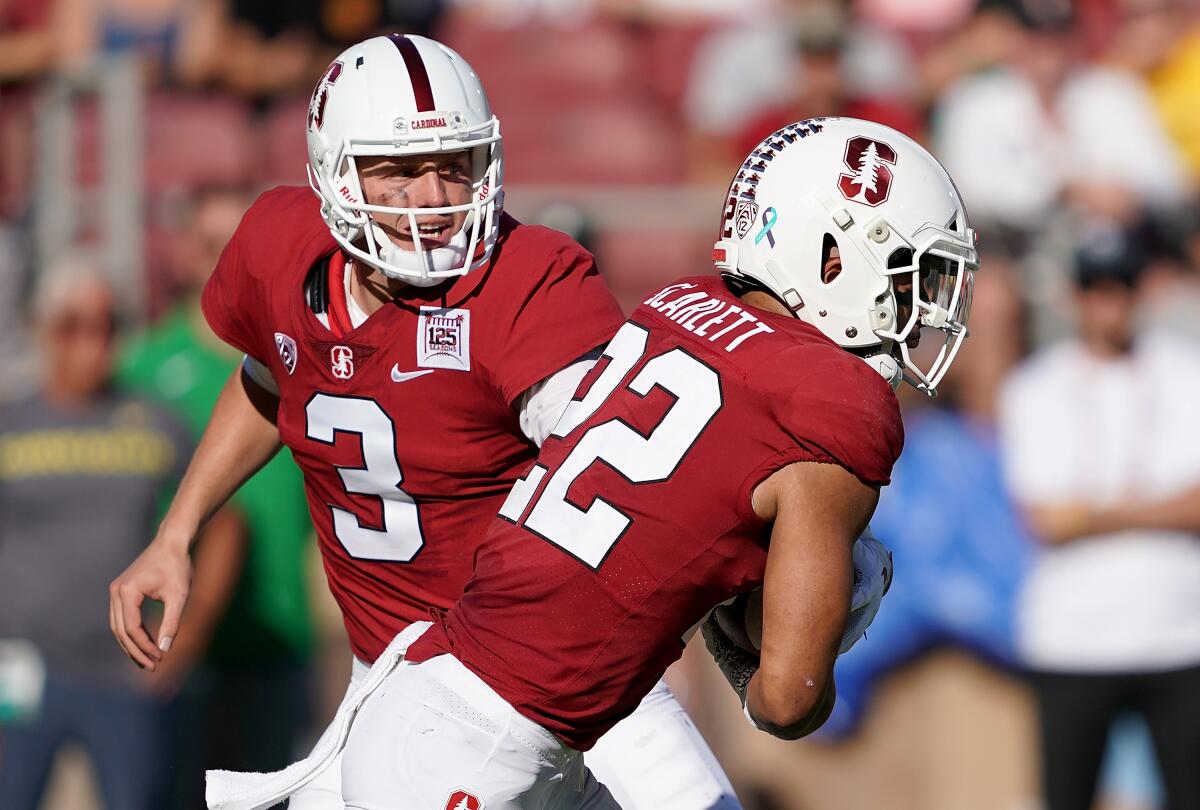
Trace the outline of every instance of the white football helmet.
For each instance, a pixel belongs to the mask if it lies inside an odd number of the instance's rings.
[[[490,109],[482,84],[472,68],[454,51],[423,36],[393,34],[371,38],[348,48],[331,64],[315,88],[307,115],[308,181],[322,201],[321,212],[334,238],[349,254],[392,277],[426,287],[486,265],[495,243],[503,200],[502,148],[499,122]],[[366,204],[361,187],[355,158],[366,156],[396,156],[470,151],[474,193],[468,204],[435,208],[406,208]],[[452,214],[467,212],[465,223],[446,247],[423,248],[416,221],[417,214]],[[393,243],[371,217],[374,212],[408,217],[415,250],[406,250]]]
[[[839,345],[863,357],[896,387],[903,378],[931,395],[950,366],[965,337],[977,257],[974,235],[957,189],[947,172],[924,148],[896,130],[871,122],[845,118],[818,118],[790,124],[763,140],[741,166],[730,188],[713,260],[728,280],[764,287],[801,319],[812,324]],[[923,327],[939,332],[944,340],[934,359],[922,369],[905,342]],[[834,245],[840,251],[841,271],[831,278],[824,277],[824,263]]]

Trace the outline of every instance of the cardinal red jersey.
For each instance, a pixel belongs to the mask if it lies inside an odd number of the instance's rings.
[[[503,217],[490,265],[453,282],[388,304],[340,338],[320,323],[305,298],[305,276],[337,251],[311,190],[292,187],[267,191],[248,211],[204,291],[202,303],[207,319],[217,335],[269,367],[280,393],[278,430],[304,474],[311,516],[318,535],[330,588],[340,605],[355,655],[371,662],[405,625],[427,617],[430,606],[450,607],[468,579],[475,549],[515,480],[537,453],[521,432],[513,402],[529,388],[607,341],[624,319],[586,252],[563,234]]]
[[[746,308],[717,278],[701,277],[675,283],[647,300],[617,333],[525,477],[517,484],[479,552],[473,577],[459,603],[409,649],[407,659],[418,661],[450,651],[523,714],[557,734],[567,744],[582,751],[631,711],[682,651],[684,638],[713,606],[762,584],[770,530],[750,506],[754,487],[779,468],[798,460],[840,464],[867,483],[885,484],[902,445],[902,428],[895,394],[879,374],[798,319]]]

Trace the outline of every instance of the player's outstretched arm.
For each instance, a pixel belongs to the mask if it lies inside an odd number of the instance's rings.
[[[835,693],[832,672],[846,626],[853,579],[852,547],[866,528],[878,500],[878,488],[864,483],[840,465],[802,462],[781,469],[757,487],[754,494],[754,509],[761,517],[774,521],[766,566],[763,600],[763,634],[759,668],[748,685],[746,711],[757,726],[780,738],[797,739],[822,726],[833,706]]]
[[[176,633],[190,587],[192,568],[188,551],[204,523],[219,509],[239,486],[275,455],[281,445],[275,419],[279,400],[237,370],[227,382],[215,406],[208,425],[155,538],[140,556],[110,586],[110,628],[122,648],[136,664],[152,671],[170,646]],[[157,643],[151,639],[142,622],[141,605],[146,598],[161,601],[165,607]]]

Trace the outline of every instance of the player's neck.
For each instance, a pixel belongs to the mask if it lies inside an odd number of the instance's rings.
[[[777,314],[794,317],[794,313],[790,311],[779,301],[769,294],[756,290],[752,290],[743,294],[740,298],[742,302],[753,308]]]
[[[409,286],[406,282],[389,278],[380,271],[360,262],[348,262],[347,266],[349,273],[349,293],[365,314],[369,316],[397,297],[401,297]]]

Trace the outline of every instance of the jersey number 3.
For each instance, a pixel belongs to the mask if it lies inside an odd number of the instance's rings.
[[[401,488],[403,477],[396,454],[396,434],[392,420],[376,401],[369,399],[316,393],[306,405],[307,438],[325,444],[334,445],[338,432],[358,435],[362,450],[363,468],[338,467],[337,471],[347,493],[378,497],[382,505],[382,526],[378,529],[366,527],[355,514],[342,508],[331,506],[335,536],[354,559],[393,562],[411,562],[424,544],[417,505],[413,498]]]
[[[645,355],[648,331],[635,323],[626,323],[603,352],[609,363],[582,399],[571,401],[551,434],[563,439],[595,414],[610,397],[634,394],[643,398],[658,386],[676,399],[659,422],[646,436],[616,417],[590,427],[577,439],[572,450],[553,471],[539,463],[515,485],[499,514],[516,524],[533,501],[523,525],[595,570],[599,567],[630,524],[632,519],[606,498],[597,496],[585,509],[571,503],[566,497],[574,481],[597,462],[603,462],[632,485],[667,481],[722,406],[722,394],[718,373],[679,347],[651,358],[625,387],[620,384]]]

